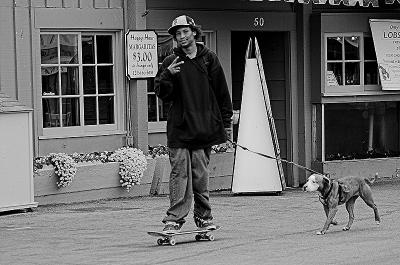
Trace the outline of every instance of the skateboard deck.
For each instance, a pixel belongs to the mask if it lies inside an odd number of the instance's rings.
[[[174,246],[176,243],[175,237],[178,236],[190,234],[195,234],[195,239],[196,241],[205,240],[213,241],[214,239],[214,235],[210,232],[218,230],[222,227],[217,225],[216,229],[199,229],[186,231],[182,231],[173,233],[168,233],[156,231],[152,231],[146,232],[151,236],[159,237],[158,241],[157,239],[157,244],[160,245],[166,244],[166,243],[172,246]]]

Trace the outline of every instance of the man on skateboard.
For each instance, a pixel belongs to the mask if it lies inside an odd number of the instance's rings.
[[[170,191],[170,206],[163,221],[165,225],[163,232],[174,233],[180,230],[190,210],[194,196],[194,220],[197,228],[213,229],[217,228],[212,221],[211,206],[209,200],[209,180],[208,167],[212,145],[225,144],[231,133],[232,104],[223,69],[216,54],[203,45],[195,42],[201,37],[201,31],[192,18],[182,15],[175,19],[167,32],[172,35],[178,46],[171,55],[164,59],[155,79],[155,93],[161,99],[172,103],[168,114],[167,127],[167,136],[171,169],[169,185]]]

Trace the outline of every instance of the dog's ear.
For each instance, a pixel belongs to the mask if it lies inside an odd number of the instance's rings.
[[[322,178],[322,184],[324,188],[329,186],[329,182],[330,182],[329,178],[328,178],[324,176]]]

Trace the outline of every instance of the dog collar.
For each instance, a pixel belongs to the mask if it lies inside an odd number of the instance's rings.
[[[325,195],[326,196],[323,196],[319,195],[319,199],[321,203],[325,205],[327,204],[326,201],[328,197],[332,190],[333,186],[333,185],[332,181],[329,181],[330,187],[328,191]]]

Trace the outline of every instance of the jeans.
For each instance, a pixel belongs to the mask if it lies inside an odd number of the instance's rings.
[[[205,220],[212,220],[211,209],[209,201],[209,177],[208,166],[210,158],[211,148],[193,150],[182,148],[170,148],[169,154],[171,167],[171,171],[169,183],[170,193],[170,207],[167,212],[167,216],[163,220],[163,222],[173,221],[181,224],[185,222],[185,218],[189,213],[194,196],[194,216],[199,217]]]

